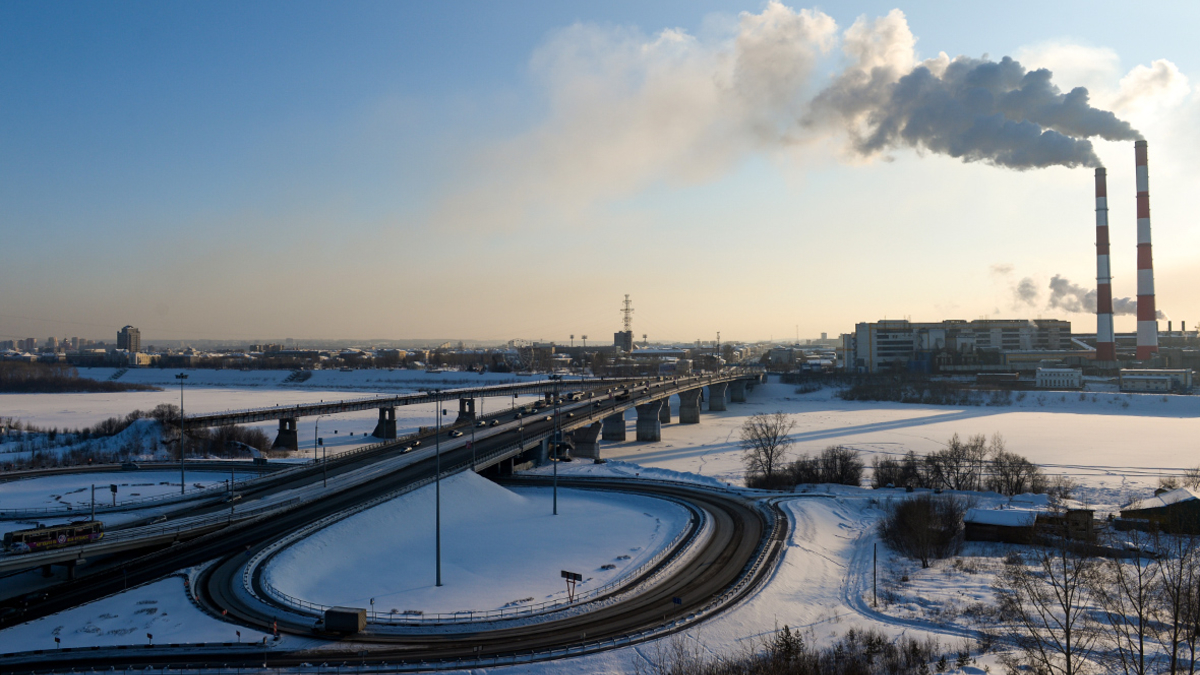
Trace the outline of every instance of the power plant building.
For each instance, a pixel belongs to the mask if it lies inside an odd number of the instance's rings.
[[[972,321],[956,320],[922,323],[905,320],[890,320],[857,324],[854,333],[842,335],[842,351],[846,369],[860,372],[875,372],[914,361],[921,355],[938,353],[971,354],[979,350],[995,350],[1000,352],[1042,350],[1050,351],[1072,349],[1071,322],[1048,319],[1026,320],[980,320]]]

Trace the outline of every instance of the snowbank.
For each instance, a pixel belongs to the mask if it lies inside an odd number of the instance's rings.
[[[442,481],[442,533],[443,587],[435,587],[434,542],[434,486],[426,486],[337,523],[283,550],[266,567],[265,580],[283,593],[319,604],[369,607],[372,597],[379,615],[395,611],[449,612],[491,610],[541,602],[567,594],[560,572],[566,569],[583,575],[579,593],[606,584],[651,558],[689,523],[689,512],[677,504],[643,496],[564,489],[558,490],[558,516],[552,515],[550,488],[506,489],[467,471]]]

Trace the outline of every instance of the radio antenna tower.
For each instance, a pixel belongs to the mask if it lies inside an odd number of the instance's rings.
[[[624,331],[628,333],[632,333],[632,316],[634,311],[629,294],[625,294],[624,299],[622,312],[623,316],[623,321]]]

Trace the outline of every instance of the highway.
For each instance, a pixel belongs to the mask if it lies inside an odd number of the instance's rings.
[[[239,570],[255,551],[307,524],[395,492],[434,475],[433,439],[424,437],[420,449],[403,454],[405,439],[357,455],[329,461],[330,488],[320,488],[324,466],[308,465],[264,477],[244,500],[277,498],[299,493],[304,495],[262,515],[235,521],[220,530],[126,561],[122,566],[59,585],[33,597],[7,603],[22,610],[22,621],[71,607],[209,560],[221,560],[203,578],[201,599],[219,615],[221,609],[248,625],[266,626],[285,610],[268,617],[262,608],[239,603],[232,584],[241,582]],[[754,560],[773,557],[771,518],[753,505],[731,495],[694,488],[634,481],[569,481],[561,478],[559,483],[657,493],[686,500],[709,513],[715,529],[700,554],[648,592],[584,615],[556,619],[536,629],[509,627],[463,636],[421,637],[419,647],[409,637],[379,634],[355,636],[356,641],[376,643],[365,658],[396,662],[398,658],[454,659],[469,655],[498,658],[520,651],[553,649],[564,644],[594,643],[597,647],[662,624],[672,617],[694,615],[735,586]],[[482,435],[474,445],[474,456],[485,458],[480,467],[520,453],[554,432],[553,409],[549,408],[517,421],[510,410],[490,416],[501,424],[474,430]],[[599,396],[561,407],[563,428],[582,426],[637,405],[703,384],[704,380],[687,378],[678,381],[648,381],[624,401]],[[182,660],[232,663],[245,650],[228,653],[179,646],[167,656],[124,652],[107,656],[89,650],[85,663],[98,665],[176,663]],[[465,442],[469,436],[451,439],[446,429],[441,438],[443,475],[470,468],[473,452]],[[79,664],[84,655],[66,650],[34,660],[39,668]],[[311,634],[312,620],[304,618],[281,621],[281,630]],[[303,663],[305,654],[271,654],[268,662],[283,665]],[[19,657],[0,657],[5,672],[19,672]],[[226,512],[224,505],[214,505],[209,513]],[[730,373],[717,381],[738,377]],[[190,517],[205,516],[203,509]],[[672,603],[679,596],[684,604]]]

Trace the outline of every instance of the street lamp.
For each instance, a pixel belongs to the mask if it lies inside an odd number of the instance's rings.
[[[555,381],[554,394],[555,401],[554,422],[554,432],[553,436],[554,442],[553,455],[551,459],[553,467],[553,515],[558,515],[557,508],[557,474],[558,454],[561,443],[561,432],[559,428],[559,384],[562,378],[562,375],[551,375],[550,378]]]
[[[435,511],[436,587],[442,587],[441,560],[440,506],[440,420],[446,411],[441,408],[440,396],[435,396],[436,412],[435,447],[436,466],[435,471]]]
[[[314,462],[317,462],[317,452],[318,444],[321,448],[322,454],[323,482],[323,487],[327,487],[327,463],[325,460],[327,456],[327,451],[322,439],[318,437],[319,424],[319,420],[327,415],[318,415],[314,424]]]
[[[184,440],[185,436],[184,427],[184,381],[188,378],[187,374],[181,372],[174,377],[180,382],[180,436],[179,445],[180,459],[181,481],[181,494],[184,494],[186,485],[184,463]]]

